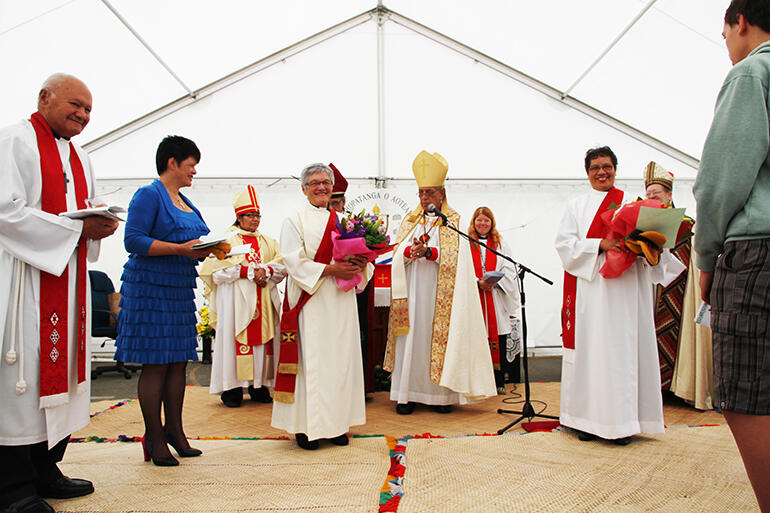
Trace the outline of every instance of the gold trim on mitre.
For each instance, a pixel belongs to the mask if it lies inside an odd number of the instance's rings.
[[[666,170],[661,166],[654,162],[650,162],[645,169],[644,177],[645,189],[652,184],[660,184],[669,191],[673,189],[674,174]]]
[[[234,196],[232,203],[236,216],[252,212],[260,213],[257,194],[253,186],[248,185],[245,189]]]
[[[431,154],[424,150],[417,155],[413,163],[413,172],[419,187],[443,187],[448,169],[448,162],[438,153]]]

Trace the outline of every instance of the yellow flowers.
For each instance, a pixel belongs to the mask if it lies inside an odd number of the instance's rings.
[[[208,337],[213,338],[215,335],[215,330],[209,325],[210,319],[210,313],[208,305],[204,305],[199,310],[198,314],[200,321],[196,326],[198,335],[202,337]]]

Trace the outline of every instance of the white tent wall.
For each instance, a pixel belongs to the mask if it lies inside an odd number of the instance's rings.
[[[92,121],[77,141],[86,145],[110,133],[120,136],[92,146],[100,192],[113,204],[127,205],[135,189],[154,178],[154,151],[163,136],[176,133],[194,139],[203,151],[199,174],[189,194],[216,233],[231,222],[231,196],[248,181],[257,187],[265,215],[262,228],[277,238],[282,218],[303,203],[295,177],[308,162],[334,162],[351,181],[348,200],[374,189],[374,178],[410,205],[417,204],[411,172],[412,159],[422,149],[442,153],[450,163],[448,188],[450,201],[466,217],[481,203],[492,207],[517,259],[555,281],[552,287],[530,277],[527,282],[531,345],[558,346],[562,270],[551,244],[565,201],[588,188],[582,163],[586,148],[607,144],[617,152],[619,184],[633,197],[642,193],[641,177],[644,166],[652,159],[676,174],[675,201],[694,213],[691,187],[716,96],[729,63],[720,35],[726,0],[552,0],[546,3],[499,0],[472,2],[457,0],[388,1],[386,6],[372,0],[285,0],[278,2],[179,0],[0,0],[0,67],[8,74],[0,84],[0,127],[27,116],[34,110],[38,86],[52,72],[63,71],[82,77],[95,95]],[[100,267],[117,282],[125,258],[120,234],[105,241]],[[209,95],[199,94],[233,72],[239,79]],[[179,100],[190,104],[172,112],[168,106]],[[153,120],[143,127],[133,122],[141,118]]]
[[[553,244],[566,201],[588,190],[589,185],[585,180],[451,180],[447,182],[448,201],[463,217],[460,229],[465,232],[473,211],[481,204],[490,207],[495,213],[498,229],[512,247],[512,258],[554,282],[553,287],[528,274],[525,280],[527,299],[528,339],[530,347],[543,349],[560,345],[560,313],[563,271]],[[191,188],[182,190],[201,211],[213,234],[225,232],[233,221],[232,197],[250,182],[257,189],[262,216],[260,231],[271,237],[279,238],[281,225],[286,216],[303,205],[306,200],[302,194],[297,180],[233,179],[215,179],[197,178]],[[414,180],[393,180],[383,189],[374,189],[374,180],[352,179],[346,196],[350,204],[360,205],[359,198],[371,193],[388,194],[392,201],[395,197],[410,210],[418,204]],[[127,255],[123,247],[123,224],[115,235],[103,241],[101,257],[92,267],[106,272],[117,286]],[[150,178],[143,180],[99,180],[98,190],[109,203],[127,205],[136,189],[150,182]],[[677,206],[686,208],[691,215],[694,210],[690,179],[675,184],[674,196]],[[618,180],[617,185],[626,191],[627,199],[633,199],[644,193],[642,179]],[[200,304],[202,287],[199,281],[198,298]],[[387,208],[382,200],[378,206]],[[366,207],[371,211],[371,201]]]

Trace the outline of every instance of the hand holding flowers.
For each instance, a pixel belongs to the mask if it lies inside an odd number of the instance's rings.
[[[351,269],[338,269],[343,273],[336,277],[337,284],[343,291],[347,291],[359,284],[362,278],[361,274],[365,268],[367,262],[373,262],[378,254],[387,250],[389,243],[389,238],[386,234],[388,228],[378,216],[366,213],[362,210],[359,214],[355,215],[350,214],[337,221],[337,231],[332,233],[333,251],[334,260],[338,263],[346,262],[355,265],[359,269],[350,278],[345,277]]]

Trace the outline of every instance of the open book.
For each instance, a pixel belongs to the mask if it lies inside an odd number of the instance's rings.
[[[101,206],[99,207],[94,207],[70,211],[60,213],[59,216],[67,217],[73,219],[81,219],[93,216],[98,215],[119,221],[126,221],[117,214],[122,214],[127,212],[125,208],[118,206]]]
[[[496,283],[499,281],[505,276],[503,272],[495,271],[489,271],[484,273],[480,279],[481,281],[485,281],[487,283]]]

